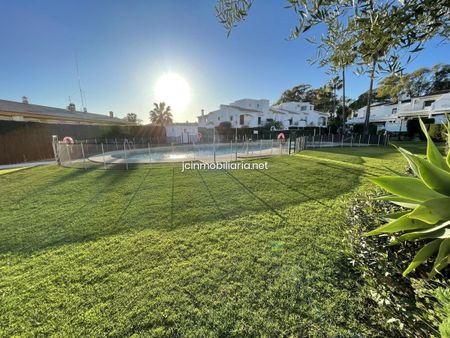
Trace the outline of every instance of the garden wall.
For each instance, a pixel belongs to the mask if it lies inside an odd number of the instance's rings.
[[[136,143],[140,140],[153,143],[165,143],[165,131],[163,127],[149,126],[115,126],[93,125],[48,124],[33,122],[0,121],[0,164],[8,164],[51,159],[54,157],[51,141],[52,135],[57,135],[61,139],[66,136],[69,136],[76,140],[97,139],[99,143],[104,139],[108,138],[129,139],[136,139]]]

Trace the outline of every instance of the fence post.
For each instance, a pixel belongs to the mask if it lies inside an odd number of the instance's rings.
[[[233,142],[231,139],[230,144],[230,159],[232,162],[233,158]]]
[[[101,147],[103,160],[104,168],[106,171],[106,161],[104,152],[104,148],[103,143],[101,143]]]
[[[362,134],[360,134],[359,139],[359,146],[361,146],[361,142]]]
[[[69,148],[69,146],[66,142],[66,148],[68,156],[69,161],[69,165],[72,165],[70,153]]]
[[[322,143],[323,135],[320,135],[319,148],[323,147],[322,146]]]
[[[86,161],[84,149],[82,140],[81,143],[81,148],[83,159],[83,165],[85,170],[87,169],[86,166]]]
[[[351,147],[353,147],[353,140],[354,136],[352,133],[351,138]]]
[[[370,145],[370,140],[371,136],[369,133],[368,137],[368,141],[367,144]]]
[[[126,142],[124,142],[124,148],[125,160],[126,170],[128,170],[128,162],[127,153],[126,146]]]
[[[381,133],[380,135],[379,133],[378,138],[378,146],[380,146]]]
[[[151,163],[151,153],[150,142],[148,142],[148,148],[149,162],[149,166]]]
[[[57,164],[57,165],[61,165],[60,160],[59,153],[58,136],[56,135],[52,135],[52,145],[54,153],[55,160]]]
[[[260,156],[262,156],[262,144],[263,140],[261,138],[260,143]]]
[[[341,143],[341,147],[345,146],[344,145],[344,134],[342,134]]]
[[[118,150],[118,146],[117,139],[116,137],[115,140],[116,150]]]

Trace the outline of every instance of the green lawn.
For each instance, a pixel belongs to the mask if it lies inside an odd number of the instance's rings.
[[[178,164],[127,171],[82,170],[45,166],[0,175],[0,335],[115,336],[143,335],[158,336],[336,336],[383,335],[374,324],[365,320],[371,310],[363,301],[357,290],[358,278],[349,266],[346,254],[347,248],[342,221],[350,196],[371,186],[366,177],[403,171],[407,164],[391,148],[339,148],[303,152],[297,155],[271,158],[268,171],[192,171],[182,173]]]

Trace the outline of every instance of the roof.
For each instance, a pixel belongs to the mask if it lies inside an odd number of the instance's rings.
[[[174,122],[176,123],[171,123],[166,125],[166,127],[173,126],[198,126],[198,123],[196,122]]]
[[[222,106],[232,107],[230,108],[235,108],[242,111],[247,111],[254,112],[262,114],[263,112],[259,110],[248,108],[241,107],[233,105],[224,105]]]
[[[99,114],[77,111],[73,112],[66,109],[45,106],[26,103],[4,100],[0,100],[0,115],[10,114],[15,115],[20,115],[36,117],[47,119],[55,119],[70,121],[95,123],[104,124],[115,124],[126,125],[131,124],[126,120]]]

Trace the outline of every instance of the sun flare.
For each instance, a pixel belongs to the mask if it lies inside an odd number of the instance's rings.
[[[168,73],[161,76],[157,81],[155,87],[155,97],[158,102],[165,102],[166,104],[171,106],[174,112],[182,112],[186,107],[189,102],[190,98],[190,88],[188,82],[184,78],[179,75],[175,73]]]

